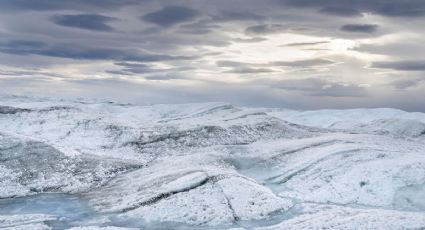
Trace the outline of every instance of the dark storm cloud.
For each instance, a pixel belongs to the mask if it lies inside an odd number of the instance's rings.
[[[246,28],[245,32],[248,34],[267,34],[280,33],[286,31],[288,28],[286,26],[279,24],[259,24],[261,25],[256,25]]]
[[[202,14],[198,11],[194,9],[186,7],[180,6],[167,6],[156,12],[149,13],[145,15],[141,18],[142,20],[156,24],[163,27],[173,26],[173,25],[181,23],[193,21],[196,18]]]
[[[219,15],[214,16],[211,18],[215,21],[259,21],[264,20],[267,18],[266,17],[261,15],[250,12],[236,11],[221,11]]]
[[[359,10],[347,7],[335,7],[329,6],[331,7],[325,7],[320,9],[319,12],[323,14],[336,16],[345,17],[357,17],[362,16],[361,12]]]
[[[371,67],[374,68],[388,69],[404,71],[425,71],[425,60],[420,60],[422,61],[403,61],[383,62],[376,62],[372,63]]]
[[[118,19],[111,17],[95,14],[79,14],[75,15],[56,15],[52,17],[51,16],[51,21],[58,25],[83,29],[99,31],[112,31],[113,29],[112,27],[107,24],[108,23],[113,21],[118,20]]]
[[[340,8],[347,8],[348,5],[350,9],[355,10],[362,12],[373,13],[391,17],[403,16],[406,17],[416,17],[425,15],[425,1],[421,0],[353,0],[323,0],[319,1],[315,0],[277,0],[277,1],[290,6],[306,8],[322,9],[331,8],[335,9]],[[335,13],[335,10],[330,10]]]
[[[18,40],[16,41],[11,41],[4,43],[0,43],[0,52],[9,54],[22,55],[26,55],[30,54],[53,57],[76,59],[95,60],[108,60],[127,61],[150,62],[170,61],[177,60],[192,60],[199,57],[187,56],[178,56],[163,54],[157,54],[141,53],[133,50],[101,48],[89,48],[81,47],[70,44],[62,44],[48,45],[45,43],[37,41],[32,41]]]
[[[377,25],[373,24],[346,24],[348,25],[344,25],[339,29],[345,32],[356,33],[373,33],[377,31],[378,27]]]
[[[147,0],[109,0],[0,0],[0,10],[35,10],[39,11],[56,10],[76,10],[99,9],[106,9],[110,10],[119,8],[127,5],[136,4]]]

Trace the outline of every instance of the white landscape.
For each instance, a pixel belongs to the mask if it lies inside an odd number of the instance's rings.
[[[290,229],[425,229],[425,114],[405,112],[397,109],[364,109],[301,111],[277,109],[236,107],[225,103],[208,103],[142,106],[84,99],[79,100],[2,96],[0,100],[0,228],[9,229],[251,229],[261,230]]]

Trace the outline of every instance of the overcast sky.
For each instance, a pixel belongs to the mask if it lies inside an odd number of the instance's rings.
[[[97,98],[142,104],[223,101],[237,105],[305,109],[371,107],[392,107],[412,111],[425,111],[425,0],[157,0],[0,0],[0,94]]]

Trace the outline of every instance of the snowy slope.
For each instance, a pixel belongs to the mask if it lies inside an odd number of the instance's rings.
[[[0,209],[9,210],[13,199],[21,200],[30,195],[49,192],[73,194],[89,211],[77,220],[68,220],[60,213],[37,209],[37,213],[27,213],[14,209],[9,214],[0,212],[0,221],[16,220],[12,226],[23,228],[29,223],[17,220],[35,217],[30,223],[41,229],[81,228],[100,229],[105,227],[152,228],[163,226],[186,228],[224,229],[239,228],[245,229],[328,228],[346,229],[371,228],[376,229],[425,228],[425,114],[388,109],[329,110],[304,112],[278,109],[239,108],[225,103],[200,103],[196,104],[139,106],[92,100],[63,100],[2,96],[0,102],[0,198],[7,198],[7,205],[0,203]],[[44,213],[46,220],[40,218]]]
[[[389,134],[397,136],[410,136],[414,137],[425,136],[425,114],[421,113],[411,113],[395,109],[382,108],[380,109],[362,109],[340,110],[328,110],[306,111],[300,111],[280,109],[266,109],[269,115],[277,117],[293,123],[316,127],[332,129],[347,130],[354,132],[385,134]]]

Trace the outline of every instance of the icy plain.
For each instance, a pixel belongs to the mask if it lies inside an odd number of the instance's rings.
[[[61,100],[45,98],[2,96],[0,100],[0,228],[11,229],[257,229],[425,229],[425,113],[410,113],[393,109],[369,109],[302,111],[278,109],[236,107],[225,103],[210,103],[142,106],[90,100]]]

